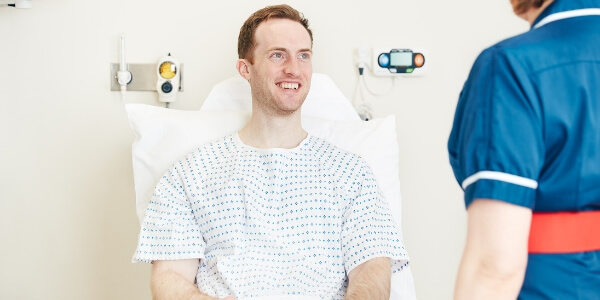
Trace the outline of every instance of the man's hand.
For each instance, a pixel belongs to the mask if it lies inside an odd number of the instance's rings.
[[[349,274],[349,281],[348,288],[345,299],[348,300],[359,299],[363,300],[368,299],[388,300],[390,296],[391,274],[391,266],[390,259],[386,257],[377,257],[369,260],[355,267]]]
[[[190,259],[186,260],[162,261],[153,261],[151,280],[151,288],[154,300],[177,300],[181,299],[198,300],[216,300],[217,298],[206,295],[200,292],[194,283],[199,264],[199,259]],[[235,297],[230,296],[222,299],[229,300],[235,300]]]

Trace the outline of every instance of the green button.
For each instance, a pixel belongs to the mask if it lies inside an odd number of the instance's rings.
[[[414,69],[412,68],[407,68],[406,71],[406,73],[412,73]]]

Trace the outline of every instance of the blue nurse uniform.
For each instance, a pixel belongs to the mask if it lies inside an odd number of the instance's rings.
[[[600,210],[600,0],[555,0],[538,17],[528,32],[505,40],[483,51],[477,59],[461,92],[448,145],[450,160],[456,179],[464,190],[466,205],[479,198],[495,199],[530,208],[535,212],[575,212]],[[530,254],[524,282],[518,299],[600,299],[600,250],[565,254]]]

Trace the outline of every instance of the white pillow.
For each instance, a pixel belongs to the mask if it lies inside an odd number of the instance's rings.
[[[249,121],[250,111],[184,111],[142,104],[126,104],[129,122],[135,134],[132,152],[137,213],[140,223],[142,222],[155,185],[171,165],[199,146],[239,130]],[[367,122],[359,120],[355,121],[338,121],[326,120],[308,116],[302,116],[303,127],[312,135],[323,138],[343,149],[361,155],[371,167],[383,193],[387,199],[397,224],[400,229],[401,212],[400,189],[398,170],[399,162],[399,153],[394,115],[383,118],[377,118]]]

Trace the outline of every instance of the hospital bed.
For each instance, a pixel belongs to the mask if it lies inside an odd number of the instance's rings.
[[[141,104],[127,104],[126,108],[131,126],[135,134],[135,139],[132,149],[137,216],[141,224],[156,182],[171,165],[198,146],[239,130],[248,122],[251,112],[251,96],[249,83],[240,76],[235,76],[214,85],[199,111],[182,111]],[[360,155],[367,161],[376,177],[379,185],[388,202],[398,226],[401,231],[401,202],[399,176],[399,152],[397,139],[395,117],[391,115],[366,122],[361,120],[350,102],[326,74],[313,73],[311,88],[302,108],[302,125],[312,135],[323,138],[343,149]],[[410,264],[402,270],[392,275],[391,300],[415,300],[416,296]]]

